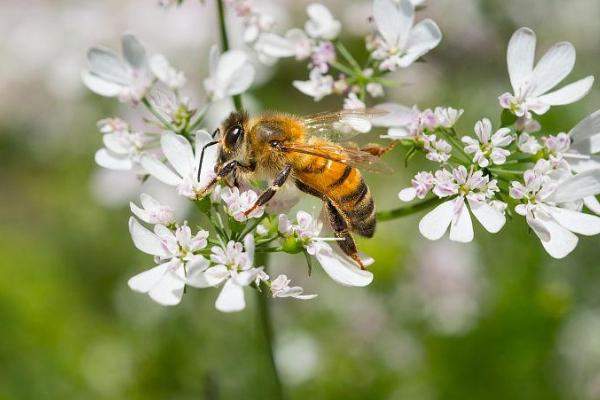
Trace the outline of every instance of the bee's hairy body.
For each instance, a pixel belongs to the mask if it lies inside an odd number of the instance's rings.
[[[237,162],[236,176],[247,180],[260,179],[273,181],[272,191],[267,200],[286,182],[292,182],[302,191],[317,197],[325,202],[331,226],[339,239],[338,244],[345,253],[353,258],[362,266],[350,230],[368,238],[373,236],[376,224],[374,203],[371,194],[358,169],[343,162],[337,162],[317,155],[285,150],[286,146],[297,144],[308,144],[317,148],[324,145],[329,147],[337,145],[326,139],[307,135],[303,122],[294,116],[280,113],[268,113],[250,119],[246,113],[232,113],[221,128],[226,135],[221,141],[217,169],[227,163],[233,161]],[[235,126],[243,128],[242,139],[235,141],[226,139],[228,134]]]

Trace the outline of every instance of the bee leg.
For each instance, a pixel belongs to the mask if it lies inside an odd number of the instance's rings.
[[[292,165],[286,165],[275,177],[271,186],[261,193],[256,201],[252,206],[252,207],[245,211],[243,215],[247,216],[257,208],[266,204],[270,200],[286,181],[290,175],[292,170]]]
[[[385,147],[375,143],[372,143],[368,144],[360,149],[361,150],[365,152],[369,153],[375,156],[380,157],[386,153],[392,150],[399,142],[400,141],[394,140],[389,145],[385,146]]]
[[[347,220],[339,210],[331,201],[327,201],[326,204],[327,213],[329,217],[330,224],[337,238],[342,239],[337,242],[342,251],[357,263],[361,270],[365,270],[366,269],[362,261],[359,256],[355,241],[349,231],[349,226]]]
[[[197,194],[197,199],[203,198],[210,189],[219,181],[225,178],[234,171],[235,171],[238,166],[238,162],[234,160],[221,167],[216,173],[217,175],[200,191]]]

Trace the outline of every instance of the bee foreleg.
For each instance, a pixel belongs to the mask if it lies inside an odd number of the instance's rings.
[[[204,188],[197,193],[197,198],[200,199],[204,197],[209,190],[211,190],[214,185],[219,181],[225,178],[230,174],[235,171],[238,166],[238,162],[234,160],[229,162],[219,169],[217,170],[216,175]]]
[[[366,270],[364,264],[359,256],[355,241],[349,231],[349,226],[346,218],[331,201],[327,201],[326,204],[327,214],[328,214],[331,227],[337,239],[342,239],[337,241],[338,245],[344,253],[354,260],[362,270]]]
[[[247,210],[243,213],[247,216],[252,212],[258,207],[265,205],[286,182],[290,175],[292,170],[292,166],[288,164],[275,177],[273,181],[271,186],[261,193],[255,203]]]

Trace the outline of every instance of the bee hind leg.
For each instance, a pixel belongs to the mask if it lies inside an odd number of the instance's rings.
[[[249,209],[244,212],[245,216],[247,216],[251,213],[258,207],[265,205],[285,183],[290,175],[292,171],[292,165],[286,165],[275,177],[271,186],[261,193],[255,203]]]
[[[326,204],[327,213],[329,217],[330,224],[337,239],[342,239],[337,241],[338,245],[345,254],[351,258],[357,263],[361,270],[365,270],[366,269],[363,262],[359,256],[355,241],[349,230],[349,226],[347,220],[335,205],[331,201],[327,201]]]
[[[387,146],[382,146],[378,144],[374,143],[372,143],[368,144],[360,149],[361,150],[365,152],[369,153],[374,156],[379,157],[383,156],[386,153],[392,150],[399,142],[400,141],[394,140]]]

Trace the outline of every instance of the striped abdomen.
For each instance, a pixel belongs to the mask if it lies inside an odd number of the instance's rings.
[[[374,203],[371,194],[358,169],[339,162],[335,162],[320,157],[312,156],[306,158],[302,166],[296,170],[296,178],[315,191],[313,195],[325,197],[330,200],[343,214],[346,219],[351,230],[363,236],[372,237],[374,233],[376,224]]]

